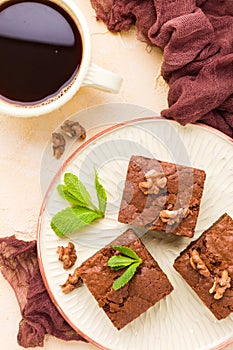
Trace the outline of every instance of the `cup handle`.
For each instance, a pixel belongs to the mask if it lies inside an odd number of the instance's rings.
[[[88,71],[82,83],[82,86],[92,86],[98,89],[100,89],[106,91],[115,93],[119,92],[123,79],[117,74],[100,67],[97,65],[93,63],[91,63]]]

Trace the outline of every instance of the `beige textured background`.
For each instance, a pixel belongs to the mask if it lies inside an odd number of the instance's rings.
[[[124,79],[120,94],[111,94],[90,88],[82,88],[69,103],[57,111],[41,117],[27,119],[0,116],[0,219],[1,227],[0,232],[1,236],[16,234],[20,238],[30,240],[35,238],[38,215],[40,209],[42,198],[40,178],[41,162],[45,148],[49,141],[52,133],[63,121],[76,112],[91,106],[113,102],[119,102],[140,105],[158,112],[167,107],[167,87],[160,75],[162,56],[160,49],[147,47],[145,43],[137,42],[134,30],[123,35],[119,34],[114,35],[108,32],[103,24],[96,22],[95,14],[88,0],[76,0],[88,22],[93,45],[93,60],[96,64],[120,74]],[[18,306],[13,291],[0,274],[0,306],[1,310],[0,327],[1,348],[13,350],[22,349],[17,345],[16,335],[18,331],[18,324],[21,319]],[[44,350],[72,350],[93,350],[97,348],[89,344],[73,342],[66,343],[51,337],[46,337]],[[108,120],[111,124],[111,115]],[[233,345],[227,349],[233,349]]]

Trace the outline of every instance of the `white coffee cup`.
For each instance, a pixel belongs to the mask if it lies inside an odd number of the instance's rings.
[[[22,103],[24,104],[18,103],[14,101],[10,101],[0,97],[0,114],[21,117],[30,117],[43,115],[53,111],[61,107],[73,97],[82,86],[89,86],[106,91],[116,93],[119,91],[122,83],[122,78],[118,75],[98,66],[92,62],[91,37],[87,23],[82,13],[77,5],[71,0],[49,0],[49,1],[58,5],[67,12],[76,24],[81,36],[83,48],[81,63],[76,75],[74,78],[58,95],[41,102],[31,104]],[[7,1],[4,0],[0,0],[0,5]]]

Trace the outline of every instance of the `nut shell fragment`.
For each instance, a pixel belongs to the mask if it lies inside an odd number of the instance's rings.
[[[52,144],[53,154],[57,160],[58,159],[62,156],[63,152],[64,154],[65,147],[65,143],[66,143],[64,138],[62,134],[54,132],[53,134],[52,132]]]
[[[84,127],[78,122],[75,122],[70,120],[66,120],[61,126],[62,131],[67,135],[70,137],[74,137],[79,138],[83,140],[86,138],[86,131]]]

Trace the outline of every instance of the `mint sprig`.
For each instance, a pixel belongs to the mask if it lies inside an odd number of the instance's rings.
[[[107,196],[104,188],[99,181],[98,175],[95,169],[95,187],[99,205],[100,206],[96,207],[92,200],[91,196],[84,185],[75,174],[69,173],[64,173],[64,184],[60,184],[57,188],[58,192],[62,198],[69,202],[70,206],[66,208],[54,215],[50,223],[51,227],[55,233],[59,236],[63,236],[67,234],[71,233],[77,230],[82,227],[92,223],[95,219],[103,218],[105,213],[107,201]]]
[[[127,268],[124,272],[119,278],[115,280],[112,286],[115,291],[119,289],[129,282],[133,277],[138,267],[142,262],[142,259],[137,255],[135,251],[130,248],[126,246],[120,246],[116,245],[112,247],[123,255],[115,255],[111,257],[108,261],[108,266],[113,270],[118,270],[123,269],[127,267]]]

